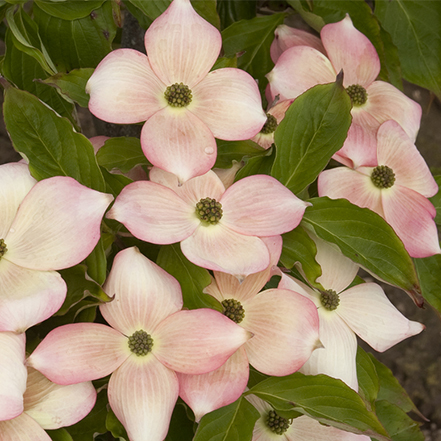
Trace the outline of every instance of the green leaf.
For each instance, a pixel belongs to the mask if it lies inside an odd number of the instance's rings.
[[[62,428],[55,430],[47,430],[47,433],[53,441],[74,441],[66,429]]]
[[[425,258],[414,259],[416,269],[421,286],[422,294],[425,300],[439,312],[441,313],[441,294],[440,290],[441,282],[441,254],[436,254],[436,255]]]
[[[422,1],[397,0],[393,1],[375,1],[375,14],[384,28],[391,36],[393,42],[397,48],[404,78],[408,81],[429,89],[441,99],[441,35],[440,31],[441,15],[441,2],[434,0]]]
[[[35,4],[41,9],[48,14],[55,17],[66,20],[73,20],[87,17],[92,11],[101,7],[105,0],[91,1],[84,1],[70,0],[59,2],[61,1],[45,0],[35,0]]]
[[[9,86],[6,91],[3,110],[6,127],[16,150],[24,154],[28,158],[30,171],[34,177],[38,180],[54,176],[68,176],[72,177],[82,184],[99,191],[104,191],[106,187],[104,180],[96,161],[92,145],[82,134],[76,133],[68,120],[59,116],[35,97],[27,92],[16,89]]]
[[[271,404],[276,410],[287,411],[294,410],[311,417],[324,424],[355,433],[370,436],[374,436],[380,440],[389,440],[388,434],[382,426],[373,412],[366,409],[364,401],[358,394],[343,382],[325,375],[307,376],[297,372],[291,375],[283,377],[273,377],[258,384],[245,393],[255,395]]]
[[[218,149],[215,167],[222,168],[230,168],[233,160],[239,162],[245,158],[251,158],[255,156],[265,156],[268,152],[251,140],[239,141],[230,141],[216,140]]]
[[[235,181],[251,175],[259,174],[263,174],[270,175],[271,171],[274,161],[276,153],[274,148],[265,151],[266,154],[244,159],[245,165],[236,173]]]
[[[437,194],[430,198],[429,199],[434,206],[436,210],[437,213],[435,218],[435,222],[439,225],[441,225],[441,175],[436,175],[438,176],[434,176],[434,178],[439,188]]]
[[[318,288],[322,288],[319,284],[314,281],[322,274],[321,268],[315,259],[315,255],[317,254],[317,249],[314,242],[300,225],[298,227],[291,231],[282,235],[283,241],[283,246],[280,261],[285,268],[291,269],[296,264],[300,264],[302,271],[310,283]]]
[[[111,432],[113,437],[122,441],[130,441],[126,431],[124,427],[118,419],[111,408],[109,408],[106,419],[106,426],[107,430]]]
[[[104,284],[107,274],[107,260],[104,247],[103,241],[101,237],[98,242],[94,249],[89,256],[85,259],[85,263],[87,267],[87,274],[100,285]]]
[[[262,93],[268,83],[265,75],[275,66],[270,57],[270,46],[274,38],[274,31],[278,25],[283,24],[285,14],[281,13],[267,16],[257,17],[250,20],[243,20],[234,23],[230,26],[222,31],[223,48],[226,56],[231,56],[244,52],[238,58],[238,67],[246,71],[254,78],[258,80],[259,88]]]
[[[193,441],[251,441],[253,430],[255,423],[260,416],[259,413],[245,398],[241,397],[236,401],[227,406],[221,408],[205,415],[201,420]]]
[[[108,172],[105,168],[101,167],[101,171],[106,182],[106,192],[112,194],[116,198],[120,193],[124,187],[133,182],[131,179],[123,175]]]
[[[171,419],[167,436],[164,441],[189,441],[193,439],[194,433],[194,420],[190,420],[187,414],[187,408],[186,404],[178,400],[173,412]]]
[[[374,404],[378,396],[380,384],[379,385],[379,380],[375,366],[370,356],[358,345],[356,361],[357,365],[357,375],[359,386],[359,394],[364,399],[369,410],[374,410]]]
[[[311,12],[311,10],[306,10],[303,6],[300,0],[287,0],[287,3],[291,6],[298,12],[305,22],[315,30],[319,32],[326,23],[321,17]],[[311,8],[311,2],[308,2],[308,4]]]
[[[326,197],[309,199],[313,206],[307,207],[302,221],[302,225],[313,229],[316,235],[329,242],[336,244],[345,255],[381,280],[405,290],[417,303],[421,303],[421,291],[413,263],[403,244],[391,227],[377,214],[366,208],[361,208],[344,199],[332,200]]]
[[[284,118],[276,130],[275,134],[276,156],[271,175],[277,179],[294,193],[298,194],[317,178],[318,174],[323,170],[334,153],[343,146],[351,121],[351,102],[341,83],[342,78],[338,78],[336,83],[314,86],[296,99],[287,111]]]
[[[214,70],[222,68],[237,68],[237,58],[238,57],[235,56],[231,57],[221,57],[216,61],[211,70]]]
[[[60,73],[45,79],[44,83],[55,87],[60,91],[62,95],[67,96],[70,100],[74,101],[83,107],[88,107],[89,96],[85,91],[85,87],[94,70],[93,68],[84,68],[82,69],[75,69],[67,73]]]
[[[183,255],[179,244],[166,245],[161,247],[156,263],[166,271],[177,279],[181,286],[184,302],[184,306],[190,309],[205,308],[209,308],[221,311],[222,309],[221,305],[211,296],[203,293],[203,289],[211,283],[211,278],[207,270],[197,266],[192,263]]]
[[[224,29],[234,23],[243,19],[248,20],[254,18],[256,15],[256,0],[217,0],[217,8],[221,23],[221,28]]]

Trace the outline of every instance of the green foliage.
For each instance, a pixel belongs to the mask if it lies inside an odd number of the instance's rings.
[[[441,294],[440,290],[441,284],[441,254],[436,254],[436,255],[424,258],[414,259],[416,269],[421,286],[422,295],[426,301],[440,313],[441,313]]]
[[[359,384],[359,394],[364,400],[368,409],[375,411],[375,402],[378,396],[380,386],[377,372],[373,361],[369,355],[359,346],[357,350],[357,355],[356,359],[357,365],[357,376]]]
[[[55,430],[48,430],[47,432],[50,437],[53,441],[74,441],[66,429],[62,428]]]
[[[235,22],[242,20],[250,20],[256,16],[256,0],[217,0],[217,9],[220,19],[221,25],[221,29],[224,29],[229,26]]]
[[[263,174],[270,175],[271,171],[275,158],[276,153],[274,148],[264,151],[265,153],[260,155],[244,159],[245,164],[238,172],[235,179],[236,181],[241,179],[245,177],[257,174]]]
[[[441,225],[441,190],[439,189],[436,195],[435,195],[431,198],[430,199],[431,203],[433,204],[435,208],[437,213],[435,218],[435,222],[439,225]],[[441,175],[436,175],[434,177],[439,188],[441,188]]]
[[[101,7],[105,0],[91,1],[75,1],[69,0],[61,2],[56,2],[49,0],[35,0],[35,2],[41,10],[52,16],[65,20],[75,20],[87,17],[89,15],[95,10]]]
[[[104,245],[102,238],[100,238],[97,244],[94,249],[91,253],[85,260],[88,275],[100,285],[104,284],[107,274],[107,260],[105,252]]]
[[[230,168],[233,160],[239,162],[245,159],[267,155],[267,151],[251,140],[239,141],[230,141],[216,140],[217,144],[217,157],[215,167],[222,168]]]

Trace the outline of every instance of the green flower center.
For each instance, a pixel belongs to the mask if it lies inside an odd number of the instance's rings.
[[[260,132],[263,134],[269,134],[273,133],[276,129],[278,125],[277,120],[274,116],[268,113],[267,114],[266,113],[267,119],[265,123]]]
[[[285,418],[279,416],[274,410],[270,410],[268,414],[266,422],[268,427],[276,434],[281,435],[285,433],[288,429],[291,424],[291,422]]]
[[[143,330],[140,330],[135,332],[132,336],[129,337],[128,341],[128,345],[131,351],[138,356],[144,356],[151,352],[153,347],[153,339],[148,333]]]
[[[200,220],[209,224],[215,225],[219,222],[222,217],[223,212],[221,204],[214,199],[208,198],[204,198],[199,201],[196,205],[196,213]]]
[[[222,301],[222,305],[224,308],[224,310],[223,314],[238,324],[239,323],[243,320],[245,316],[245,312],[243,307],[240,302],[234,299],[226,299]]]
[[[327,309],[331,311],[337,309],[338,306],[340,301],[339,299],[339,295],[333,290],[326,290],[321,293],[320,299],[323,306]]]
[[[174,85],[168,86],[164,94],[164,95],[170,106],[175,107],[184,107],[188,106],[191,102],[192,98],[192,93],[188,86],[181,83],[175,83]]]
[[[357,84],[356,85],[352,85],[346,88],[346,91],[349,95],[351,99],[353,106],[360,106],[366,103],[368,95],[366,89],[365,89],[361,86]]]
[[[392,169],[385,165],[381,165],[374,168],[371,175],[371,179],[375,186],[381,189],[389,188],[393,186],[395,181],[395,175]]]
[[[7,251],[7,247],[3,239],[0,239],[0,259],[2,258]]]

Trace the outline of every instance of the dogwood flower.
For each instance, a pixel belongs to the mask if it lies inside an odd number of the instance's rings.
[[[407,319],[390,302],[379,285],[372,283],[363,283],[346,289],[354,279],[358,271],[358,266],[330,245],[316,236],[311,236],[317,247],[316,261],[321,265],[322,275],[316,279],[324,289],[320,291],[312,288],[284,273],[278,288],[290,289],[303,295],[315,303],[318,311],[320,328],[320,338],[325,348],[314,352],[300,370],[305,374],[325,374],[343,381],[354,390],[358,391],[358,383],[356,371],[356,357],[357,347],[356,334],[378,352],[382,352],[408,337],[418,334],[424,329],[424,325]]]
[[[253,433],[252,441],[350,441],[370,441],[370,437],[363,435],[359,435],[337,429],[333,427],[329,427],[321,424],[317,421],[307,416],[302,416],[289,420],[278,415],[276,411],[267,403],[256,396],[252,395],[247,395],[247,399],[259,412],[261,416],[256,422]]]
[[[24,332],[28,328],[48,318],[60,308],[65,298],[67,288],[65,283],[56,270],[70,267],[79,263],[91,253],[100,236],[100,222],[106,208],[113,199],[111,195],[100,193],[83,186],[70,177],[54,177],[38,182],[31,177],[27,165],[22,163],[0,165],[0,331]]]
[[[134,182],[123,189],[107,216],[123,223],[133,235],[142,240],[158,244],[168,244],[180,242],[183,254],[196,265],[217,271],[227,272],[242,278],[249,274],[264,270],[270,262],[268,249],[260,237],[277,235],[291,230],[298,225],[308,204],[302,201],[274,178],[264,175],[254,175],[241,180],[232,185],[226,190],[218,176],[211,170],[202,176],[193,178],[179,187],[173,174],[155,168],[150,171],[151,182]]]
[[[395,121],[390,120],[382,124],[378,130],[377,139],[376,159],[373,165],[369,158],[369,153],[366,153],[366,164],[363,159],[363,152],[368,152],[364,148],[363,138],[358,138],[361,142],[358,146],[357,161],[361,164],[356,168],[338,167],[321,173],[318,180],[318,191],[320,196],[328,196],[332,198],[345,198],[356,205],[368,208],[382,216],[392,227],[403,242],[406,249],[412,257],[427,257],[441,252],[438,239],[437,229],[434,219],[436,212],[435,208],[427,198],[437,194],[438,187],[427,165],[412,141]]]
[[[337,74],[342,70],[344,74],[343,84],[352,100],[352,113],[353,122],[365,131],[375,132],[382,123],[391,119],[397,121],[414,141],[419,128],[421,116],[421,108],[419,104],[410,99],[392,85],[382,81],[375,81],[380,71],[380,61],[375,49],[369,39],[356,29],[348,15],[342,21],[325,25],[321,31],[321,39],[328,57],[314,47],[306,46],[294,46],[288,49],[280,55],[274,68],[268,75],[270,102],[277,94],[282,99],[295,98],[310,88],[316,85],[334,82]]]
[[[178,176],[181,182],[205,173],[214,165],[216,158],[216,148],[215,137],[227,140],[242,140],[251,138],[259,131],[267,119],[261,107],[261,99],[256,82],[250,75],[240,69],[224,68],[209,72],[219,55],[222,43],[220,32],[196,13],[189,0],[174,0],[166,11],[152,23],[145,35],[146,55],[130,49],[115,50],[102,60],[87,83],[86,90],[90,95],[89,110],[99,118],[112,123],[135,123],[146,121],[141,134],[141,142],[144,153],[151,163]]]
[[[57,385],[51,382],[40,373],[32,368],[28,368],[26,391],[23,396],[24,410],[18,417],[4,421],[0,421],[0,432],[2,441],[51,441],[51,437],[44,430],[51,430],[74,424],[84,418],[92,409],[96,400],[96,392],[92,384],[88,382],[66,386]]]
[[[192,408],[197,421],[205,414],[220,407],[227,405],[238,399],[245,388],[249,377],[249,363],[260,372],[269,375],[281,376],[291,374],[299,369],[306,361],[314,350],[322,346],[319,340],[318,329],[318,316],[315,304],[299,294],[285,289],[270,289],[259,292],[270,278],[281,254],[282,240],[280,236],[264,238],[270,252],[271,258],[270,265],[264,271],[249,275],[241,284],[235,277],[225,273],[214,271],[214,280],[204,291],[217,299],[223,306],[225,315],[242,327],[253,334],[253,338],[248,341],[222,366],[217,370],[204,375],[189,375],[179,374],[181,398]]]
[[[202,374],[218,368],[243,344],[251,337],[249,333],[217,311],[209,309],[182,310],[183,302],[179,282],[140,253],[137,248],[128,248],[118,253],[104,287],[105,291],[115,296],[113,301],[99,306],[102,315],[112,327],[94,323],[78,323],[59,327],[50,332],[28,359],[28,364],[37,369],[51,380],[59,384],[71,384],[103,377],[112,373],[108,387],[109,403],[117,417],[125,427],[131,441],[162,441],[166,436],[172,412],[178,396],[179,387],[176,372],[192,374]]]

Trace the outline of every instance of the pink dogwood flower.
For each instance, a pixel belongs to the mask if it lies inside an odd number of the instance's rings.
[[[424,329],[424,325],[407,319],[390,302],[380,286],[374,283],[363,283],[346,289],[354,279],[358,271],[358,266],[326,242],[313,235],[317,248],[316,261],[321,265],[322,275],[315,280],[323,287],[321,291],[314,289],[284,273],[278,288],[289,289],[301,294],[315,303],[318,311],[320,326],[320,338],[325,348],[314,352],[300,370],[305,374],[325,374],[343,381],[354,390],[359,390],[356,369],[357,335],[377,351],[382,352],[405,339],[419,333]]]
[[[174,278],[144,256],[135,247],[123,250],[116,255],[110,274],[104,286],[105,292],[115,296],[113,301],[99,306],[102,315],[111,326],[93,323],[78,323],[59,327],[50,332],[28,359],[28,364],[37,369],[51,380],[59,384],[71,384],[100,378],[112,373],[108,387],[109,402],[114,412],[126,429],[131,441],[161,441],[166,437],[172,412],[178,396],[179,386],[176,372],[191,374],[202,374],[218,368],[243,344],[251,337],[249,333],[217,311],[209,309],[182,310],[183,303],[180,285]]]
[[[380,71],[380,61],[375,49],[369,39],[354,27],[348,14],[342,21],[325,25],[321,31],[321,39],[328,57],[314,47],[306,46],[295,46],[291,47],[281,54],[273,70],[267,75],[269,82],[267,93],[271,102],[277,94],[282,99],[295,98],[315,85],[334,82],[337,74],[342,70],[344,75],[343,84],[352,100],[352,108],[351,112],[353,120],[350,130],[354,124],[361,127],[363,131],[375,133],[379,126],[387,120],[395,120],[400,124],[411,139],[415,140],[419,128],[421,116],[421,107],[416,103],[390,84],[382,81],[375,81]]]
[[[427,257],[441,252],[435,220],[436,210],[427,198],[437,194],[438,187],[425,161],[411,140],[397,123],[391,120],[382,124],[378,130],[376,157],[373,165],[363,142],[366,138],[359,138],[357,161],[360,165],[354,169],[340,167],[322,172],[318,180],[318,191],[320,196],[328,196],[333,199],[344,198],[359,206],[368,208],[382,216],[392,227],[403,242],[406,249],[412,257]],[[366,152],[366,163],[363,158],[363,152]]]
[[[26,390],[23,395],[24,411],[17,417],[4,421],[0,421],[0,437],[2,441],[51,441],[51,437],[44,430],[52,430],[71,425],[76,423],[85,417],[92,409],[96,400],[96,392],[92,384],[88,382],[73,385],[63,386],[52,383],[40,373],[32,368],[28,368]]]
[[[302,366],[316,348],[321,348],[318,331],[318,316],[315,304],[299,294],[285,289],[270,289],[259,292],[274,273],[273,268],[278,262],[282,247],[282,240],[280,236],[264,238],[270,252],[271,263],[264,271],[249,275],[241,284],[235,277],[228,274],[215,271],[213,281],[204,291],[217,299],[223,306],[225,315],[242,327],[253,334],[253,338],[248,341],[222,366],[217,370],[204,375],[189,375],[179,374],[180,386],[180,396],[193,410],[197,421],[205,414],[220,407],[227,405],[238,399],[246,387],[249,375],[249,363],[257,370],[268,375],[282,376],[292,374]]]
[[[109,122],[126,124],[146,121],[141,134],[141,142],[144,153],[151,163],[178,176],[181,182],[205,173],[214,165],[216,158],[216,146],[215,137],[226,140],[242,140],[251,138],[261,129],[266,119],[257,85],[254,79],[244,71],[232,68],[219,69],[209,72],[219,55],[222,43],[220,32],[196,13],[189,0],[174,0],[166,11],[152,23],[145,35],[146,55],[130,49],[115,50],[103,59],[87,83],[86,90],[90,95],[89,110],[99,118]]]
[[[180,242],[183,254],[196,265],[217,271],[227,272],[242,278],[249,274],[264,270],[270,263],[269,251],[260,237],[277,235],[291,230],[298,225],[308,204],[302,201],[274,178],[264,175],[256,175],[245,178],[233,184],[226,190],[220,179],[212,170],[204,175],[194,178],[179,187],[174,176],[155,167],[150,173],[151,182],[134,182],[124,188],[107,216],[123,223],[133,235],[142,240],[158,244],[168,244]]]
[[[67,268],[79,263],[91,253],[100,237],[100,226],[102,215],[114,197],[88,188],[69,177],[54,177],[37,182],[30,174],[27,165],[22,163],[0,165],[0,331],[24,332],[28,328],[48,318],[60,308],[65,298],[67,289],[64,281],[56,270]]]

